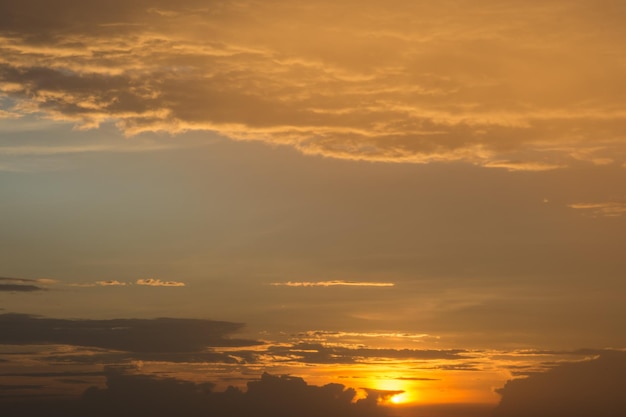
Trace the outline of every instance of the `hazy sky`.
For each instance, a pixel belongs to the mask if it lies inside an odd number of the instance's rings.
[[[622,383],[617,376],[603,378],[594,361],[560,367],[561,362],[597,359],[623,366],[626,250],[626,4],[614,0],[526,1],[377,1],[127,0],[0,1],[0,388],[0,400],[80,392],[103,381],[157,375],[241,387],[265,373],[303,377],[310,384],[338,383],[350,388],[407,392],[397,397],[380,394],[380,403],[496,405],[503,395],[498,416],[516,416],[540,383],[594,377],[598,386]],[[507,380],[533,374],[525,385]],[[440,407],[433,415],[450,416],[455,412]],[[123,376],[111,377],[111,367],[125,369]]]

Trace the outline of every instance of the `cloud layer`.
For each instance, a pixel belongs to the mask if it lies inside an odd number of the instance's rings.
[[[42,287],[41,284],[48,284],[52,282],[49,280],[40,280],[28,279],[16,278],[0,277],[0,292],[30,292],[41,291],[45,290],[45,287]]]
[[[92,347],[140,353],[200,352],[209,347],[222,346],[244,346],[257,344],[253,341],[234,339],[227,337],[243,328],[241,324],[209,320],[164,318],[152,319],[76,320],[44,318],[21,314],[0,314],[0,344],[61,344]]]
[[[0,94],[8,98],[0,113],[6,119],[34,113],[89,129],[113,120],[128,136],[147,131],[207,130],[238,140],[256,140],[291,146],[304,153],[350,159],[403,162],[466,161],[488,167],[532,171],[553,170],[581,160],[593,164],[624,163],[626,115],[621,102],[626,89],[624,50],[626,32],[622,25],[626,12],[619,2],[603,1],[498,2],[490,0],[456,2],[362,1],[295,3],[282,0],[208,2],[193,0],[171,3],[136,0],[118,1],[104,9],[98,2],[65,0],[51,4],[41,0],[14,2],[2,0],[0,4]]]

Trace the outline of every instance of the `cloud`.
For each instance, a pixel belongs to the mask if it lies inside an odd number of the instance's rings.
[[[47,289],[38,284],[51,284],[57,282],[53,280],[44,279],[40,280],[16,278],[0,277],[0,292],[29,292],[44,291]]]
[[[533,172],[542,171],[547,171],[566,167],[565,165],[549,164],[538,162],[533,162],[511,161],[501,160],[499,161],[489,161],[482,164],[482,166],[490,168],[503,168],[509,171],[529,171]]]
[[[386,282],[367,282],[351,281],[333,280],[331,281],[307,281],[295,282],[291,281],[282,283],[278,282],[272,283],[269,285],[276,286],[301,287],[328,287],[337,286],[360,287],[392,287],[396,285],[394,283]]]
[[[99,287],[118,286],[127,286],[128,284],[129,283],[119,281],[117,280],[106,280],[102,281],[98,281],[91,283],[78,283],[68,284],[69,286],[87,288],[96,287],[101,286]]]
[[[186,284],[182,282],[170,281],[162,281],[158,279],[149,278],[147,279],[138,279],[136,282],[137,285],[147,286],[166,287],[184,287]]]
[[[229,336],[241,329],[244,325],[229,322],[193,319],[176,319],[172,318],[142,319],[84,320],[54,319],[21,314],[0,314],[0,344],[26,345],[31,344],[62,344],[78,346],[85,346],[136,353],[151,354],[201,352],[210,347],[225,346],[246,346],[258,344],[254,341],[230,338]]]
[[[312,330],[311,331],[303,332],[296,334],[298,339],[315,340],[320,340],[325,341],[329,339],[335,339],[344,338],[357,339],[364,338],[365,340],[370,339],[397,340],[405,340],[420,341],[424,339],[438,339],[439,337],[423,333],[390,332],[356,332],[336,331]]]
[[[626,213],[626,203],[624,202],[611,201],[611,202],[583,203],[577,203],[569,204],[568,207],[590,214],[597,217],[620,217]]]
[[[574,417],[593,416],[614,417],[623,416],[626,410],[626,400],[623,394],[623,388],[626,383],[626,352],[614,351],[605,351],[595,360],[562,364],[546,372],[533,374],[527,378],[508,381],[504,387],[498,391],[503,396],[494,413],[494,417],[520,417],[531,416],[542,417],[563,416]]]
[[[118,281],[116,280],[107,280],[105,281],[97,281],[96,284],[100,286],[126,286],[127,284],[128,283]]]
[[[0,1],[0,92],[11,104],[0,105],[0,118],[34,114],[88,129],[113,121],[127,136],[149,131],[180,132],[190,130],[212,131],[236,140],[254,140],[290,146],[306,154],[356,160],[416,163],[464,161],[481,166],[530,171],[557,169],[580,159],[592,165],[612,162],[621,165],[626,158],[626,118],[621,99],[626,91],[622,51],[626,37],[622,25],[625,11],[616,2],[596,3],[585,1],[529,3],[521,1],[442,1],[438,3],[395,1],[392,8],[378,1],[320,1],[310,4],[294,4],[285,0],[208,3],[198,0],[185,0],[175,3],[115,0],[106,8],[94,0],[64,0],[52,7],[44,0]]]
[[[183,287],[187,285],[183,282],[171,281],[163,281],[159,279],[148,278],[146,279],[139,279],[135,281],[135,284],[141,286],[166,287]],[[124,282],[116,280],[104,280],[88,283],[79,283],[69,284],[69,286],[90,288],[91,287],[99,287],[122,286],[128,286],[134,284],[129,282]]]
[[[473,357],[469,351],[454,349],[445,350],[415,349],[368,348],[361,346],[346,346],[302,342],[291,345],[277,345],[268,347],[266,354],[279,358],[286,362],[294,362],[310,364],[334,364],[371,363],[377,361],[437,360],[454,360],[469,359]]]
[[[177,415],[183,417],[218,415],[226,417],[283,417],[296,415],[303,417],[383,417],[388,415],[388,410],[378,406],[377,400],[393,394],[392,392],[369,390],[366,398],[356,400],[357,391],[339,384],[329,384],[322,386],[309,385],[302,378],[287,376],[275,376],[265,373],[258,379],[248,382],[246,391],[231,386],[223,392],[215,392],[213,383],[197,383],[168,378],[160,378],[137,374],[127,374],[109,370],[105,388],[90,387],[79,399],[39,399],[32,397],[27,401],[2,403],[3,411],[14,416],[39,415],[63,415],[69,417],[89,415],[95,417],[117,415],[123,416],[148,415],[156,417]]]

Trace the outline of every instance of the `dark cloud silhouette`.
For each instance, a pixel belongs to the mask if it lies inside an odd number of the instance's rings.
[[[255,355],[249,354],[242,355],[237,352],[233,352],[233,355],[226,353],[212,351],[170,352],[129,352],[107,351],[92,352],[80,353],[72,355],[64,354],[48,354],[40,360],[52,363],[57,363],[61,362],[87,365],[94,364],[106,364],[111,365],[125,363],[135,360],[152,361],[175,363],[225,363],[232,364],[244,362],[250,362],[252,363],[256,361]]]
[[[0,344],[62,344],[92,347],[144,354],[155,354],[193,352],[201,352],[209,347],[246,346],[259,344],[255,341],[229,338],[229,336],[243,328],[242,324],[229,322],[195,319],[160,318],[156,319],[75,320],[46,318],[22,314],[0,314]]]
[[[144,375],[130,375],[109,370],[105,388],[90,387],[79,399],[54,400],[46,399],[6,402],[2,404],[4,411],[15,417],[39,415],[72,417],[76,416],[105,417],[113,416],[190,417],[210,416],[235,417],[381,417],[388,415],[388,410],[378,405],[378,399],[395,393],[382,391],[368,392],[367,398],[356,400],[356,391],[339,384],[330,384],[323,386],[308,385],[303,379],[289,376],[274,376],[264,373],[260,379],[248,383],[245,391],[231,386],[223,392],[213,392],[214,385],[210,383],[196,383],[174,379],[161,379]]]
[[[440,350],[418,349],[378,349],[359,347],[353,348],[338,346],[327,346],[322,344],[312,343],[297,343],[291,346],[278,345],[268,348],[268,353],[279,356],[290,357],[294,361],[309,363],[318,363],[322,364],[335,363],[353,363],[373,358],[391,358],[399,360],[405,359],[444,360],[467,359],[471,357],[467,351],[458,349]]]
[[[33,280],[16,278],[0,277],[0,292],[27,292],[42,291],[46,289],[42,287],[35,284],[39,281]]]
[[[623,392],[626,385],[626,352],[618,351],[605,351],[596,359],[587,361],[562,364],[546,372],[533,374],[526,378],[508,381],[504,387],[498,391],[502,396],[501,402],[494,412],[493,417],[590,417],[617,417],[626,415],[626,397]]]
[[[13,373],[4,373],[0,374],[0,377],[39,377],[43,378],[56,377],[76,377],[99,376],[104,376],[105,372],[99,371],[97,372],[35,372]]]
[[[0,391],[22,390],[27,389],[35,389],[39,390],[44,388],[44,386],[42,385],[36,385],[30,384],[18,385],[12,384],[14,385],[8,385],[0,384]]]

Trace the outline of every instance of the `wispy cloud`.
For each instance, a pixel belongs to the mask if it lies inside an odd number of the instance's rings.
[[[555,164],[551,164],[531,161],[527,162],[523,161],[517,161],[500,160],[496,161],[490,161],[482,163],[482,166],[490,168],[501,168],[505,169],[509,171],[529,171],[536,172],[553,170],[563,168],[565,167],[565,165]]]
[[[174,281],[163,281],[159,279],[149,278],[145,279],[138,279],[136,282],[137,285],[145,286],[166,287],[184,287],[186,284],[182,282]]]
[[[100,281],[85,283],[76,283],[68,284],[69,286],[76,287],[81,287],[85,288],[98,287],[121,286],[126,286],[131,284],[129,283],[123,282],[116,280],[102,280],[104,281]]]
[[[568,207],[588,213],[594,216],[605,217],[619,217],[626,214],[626,202],[616,202],[606,202],[584,203],[577,203],[569,204]]]
[[[323,340],[331,338],[335,339],[338,338],[372,338],[395,339],[399,339],[418,340],[428,338],[434,338],[438,339],[439,337],[428,334],[422,333],[385,332],[359,332],[333,331],[313,330],[298,334],[297,337],[303,339],[319,339]]]
[[[292,281],[284,282],[274,282],[269,285],[276,286],[299,287],[331,287],[336,286],[359,287],[394,287],[396,283],[386,282],[378,282],[356,281],[330,280],[332,281],[302,281],[296,282]]]
[[[115,280],[103,280],[94,282],[68,284],[69,286],[86,288],[99,287],[133,286],[132,282],[126,282]],[[141,286],[166,287],[183,287],[186,285],[184,282],[172,281],[163,281],[159,279],[149,278],[145,279],[139,279],[134,282],[134,284]]]

